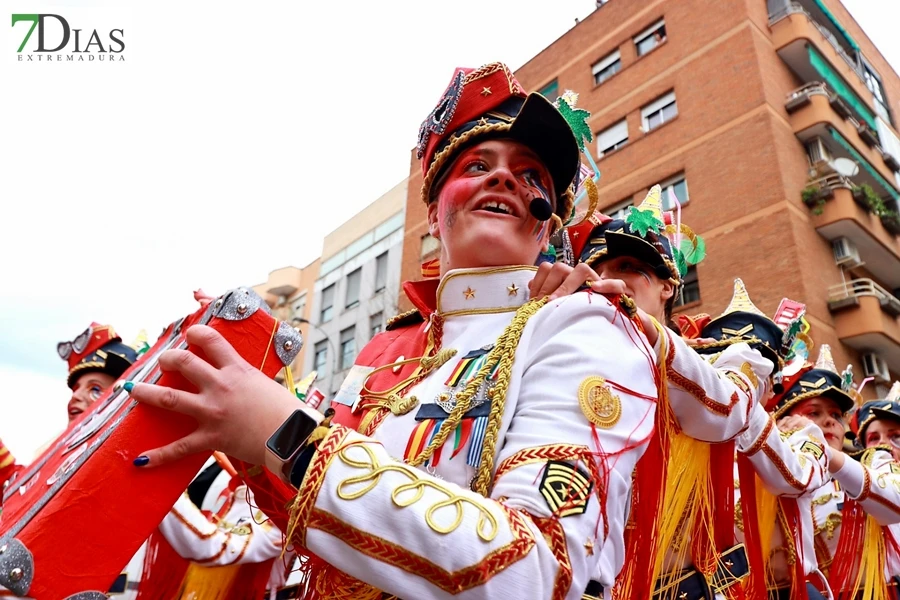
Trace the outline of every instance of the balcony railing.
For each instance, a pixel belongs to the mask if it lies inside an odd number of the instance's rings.
[[[819,30],[823,36],[853,71],[857,74],[865,86],[865,77],[861,67],[858,63],[856,59],[848,54],[837,40],[833,33],[823,26],[798,3],[792,2],[785,8],[770,15],[769,20],[769,25],[771,26],[783,19],[788,17],[793,14],[803,14],[815,28]]]
[[[828,303],[830,310],[836,310],[858,304],[860,297],[868,296],[877,298],[883,310],[894,317],[900,316],[900,300],[888,291],[870,279],[855,279],[829,287],[829,296]]]

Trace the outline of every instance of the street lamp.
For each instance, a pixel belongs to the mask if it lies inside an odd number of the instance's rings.
[[[335,365],[336,351],[328,333],[316,324],[304,318],[299,317],[295,317],[292,319],[292,323],[295,327],[299,324],[306,324],[311,326],[324,335],[331,355],[327,394],[331,394],[332,391],[333,379],[335,372]]]

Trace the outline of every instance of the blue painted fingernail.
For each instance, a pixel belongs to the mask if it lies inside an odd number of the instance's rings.
[[[132,381],[128,381],[123,384],[123,388],[124,388],[126,392],[130,393],[134,387],[134,383]]]
[[[133,464],[138,467],[140,467],[144,466],[148,464],[150,460],[149,457],[145,456],[142,455],[133,460]]]

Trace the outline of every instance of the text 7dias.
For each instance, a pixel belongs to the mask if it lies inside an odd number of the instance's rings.
[[[123,39],[124,33],[122,29],[111,29],[105,46],[103,40],[95,28],[92,32],[83,48],[79,45],[83,42],[82,29],[72,29],[64,17],[54,14],[12,14],[12,26],[21,21],[31,22],[32,24],[17,51],[18,53],[22,52],[36,27],[38,31],[38,46],[35,52],[58,52],[66,48],[69,44],[70,40],[74,40],[74,48],[70,52],[90,52],[92,48],[103,53],[107,52],[120,53],[124,51],[125,45]],[[45,34],[45,20],[49,18],[57,19],[62,28],[62,40],[47,41]],[[54,43],[58,44],[54,47],[47,47]]]

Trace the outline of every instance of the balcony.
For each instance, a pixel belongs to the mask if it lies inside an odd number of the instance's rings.
[[[890,165],[894,158],[877,145],[872,146],[865,136],[869,130],[852,116],[846,116],[848,109],[843,99],[832,91],[828,85],[815,81],[788,94],[785,105],[793,131],[800,140],[805,143],[817,137],[825,141],[835,158],[842,157],[851,159],[859,164],[860,172],[854,181],[858,184],[867,183],[881,195],[895,200],[900,199],[900,194],[891,182],[894,178],[894,173]]]
[[[900,241],[869,208],[864,200],[852,191],[855,186],[851,180],[836,174],[832,174],[809,182],[808,190],[816,190],[816,196],[807,201],[814,208],[812,221],[817,231],[821,236],[830,241],[843,237],[847,238],[855,245],[866,268],[871,274],[892,288],[900,288]]]
[[[295,267],[284,267],[270,272],[266,285],[266,293],[276,296],[290,297],[300,289],[301,285],[302,270]]]
[[[836,35],[814,17],[798,2],[792,2],[770,16],[769,22],[776,51],[785,62],[803,81],[808,82],[825,79],[838,94],[853,107],[859,120],[867,123],[871,129],[875,131],[874,97],[866,85],[863,71],[856,58],[857,49],[853,41],[843,35]]]
[[[829,288],[829,308],[833,314],[837,334],[841,341],[861,352],[876,352],[887,362],[890,369],[895,372],[900,372],[900,300],[870,279],[855,279]]]

